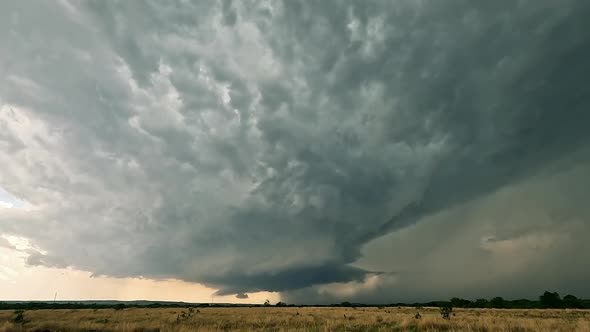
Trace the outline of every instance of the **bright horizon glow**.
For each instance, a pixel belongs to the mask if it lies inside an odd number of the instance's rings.
[[[57,292],[57,301],[108,300],[133,301],[137,300],[158,301],[174,301],[200,303],[262,303],[267,299],[273,303],[279,301],[281,297],[276,293],[264,292],[248,294],[250,298],[244,299],[239,299],[234,296],[213,296],[216,290],[197,283],[193,283],[172,279],[158,280],[139,278],[92,277],[91,273],[70,268],[62,269],[37,266],[27,266],[25,262],[27,255],[27,251],[33,248],[27,239],[13,236],[0,236],[0,288],[2,292],[0,300],[23,301],[52,301]],[[43,283],[38,282],[43,279]]]

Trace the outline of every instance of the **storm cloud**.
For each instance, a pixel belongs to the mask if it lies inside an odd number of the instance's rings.
[[[590,273],[583,266],[558,264],[573,254],[583,263],[589,213],[582,198],[589,183],[590,66],[589,3],[585,1],[413,1],[193,1],[69,1],[28,3],[10,1],[0,4],[0,74],[0,186],[28,207],[0,209],[0,234],[26,237],[40,250],[30,255],[28,264],[80,269],[114,277],[176,278],[217,288],[220,295],[276,290],[291,302],[353,300],[390,302],[449,295],[453,291],[471,297],[491,291],[528,295],[548,285],[590,296],[580,283]],[[460,263],[470,264],[470,271],[485,271],[486,265],[498,273],[491,281],[479,273],[456,275]],[[551,276],[532,284],[526,281],[544,271]],[[523,261],[517,264],[507,258],[518,256]],[[451,256],[454,264],[440,264]],[[562,279],[554,274],[565,269]]]

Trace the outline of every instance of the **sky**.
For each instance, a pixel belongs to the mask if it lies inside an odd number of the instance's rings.
[[[0,299],[99,299],[128,299],[235,302],[337,303],[343,301],[381,303],[479,297],[534,298],[546,290],[590,298],[590,241],[590,109],[590,33],[590,2],[583,0],[474,1],[470,0],[264,1],[21,1],[0,1],[0,184]]]

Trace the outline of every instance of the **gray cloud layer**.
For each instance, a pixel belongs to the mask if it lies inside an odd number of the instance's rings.
[[[460,228],[465,237],[448,251],[456,255],[472,247],[490,251],[514,238],[580,233],[587,228],[588,216],[581,201],[562,199],[575,194],[567,188],[537,199],[567,206],[572,218],[552,217],[551,227],[542,229],[532,215],[513,216],[514,230],[504,230],[505,221],[494,221],[495,229],[476,228],[487,215],[459,213],[469,208],[488,213],[507,208],[497,192],[515,187],[538,191],[532,184],[588,162],[590,112],[586,98],[590,91],[583,75],[590,69],[589,4],[584,1],[463,1],[265,2],[125,2],[63,1],[58,4],[10,2],[0,4],[0,71],[6,79],[0,83],[0,164],[0,186],[34,206],[29,212],[13,209],[0,212],[0,233],[26,236],[48,254],[32,253],[28,263],[86,269],[98,275],[174,278],[204,283],[220,289],[219,294],[240,294],[261,290],[281,291],[288,300],[305,301],[320,293],[325,299],[341,298],[330,284],[347,282],[360,291],[346,295],[371,300],[382,296],[410,299],[437,293],[438,289],[460,290],[450,267],[439,267],[437,253]],[[531,255],[547,267],[571,250]],[[469,294],[481,293],[484,281],[473,274]],[[420,243],[419,256],[401,235]],[[539,215],[562,207],[543,203]],[[498,292],[512,289],[501,282],[508,277],[498,276]],[[417,278],[426,270],[441,278]],[[423,289],[424,293],[400,293],[400,289]],[[568,282],[587,272],[574,270]],[[588,181],[587,174],[579,170],[579,181]],[[455,262],[467,262],[468,257],[459,255]],[[377,285],[367,284],[376,275]],[[497,259],[500,270],[506,260]],[[559,247],[559,240],[546,240]]]

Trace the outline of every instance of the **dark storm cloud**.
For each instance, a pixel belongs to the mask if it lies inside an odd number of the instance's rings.
[[[223,275],[202,276],[202,281],[208,284],[217,286],[222,288],[218,295],[227,295],[239,293],[243,289],[247,289],[250,291],[282,291],[301,288],[315,284],[321,284],[338,282],[359,281],[364,278],[365,272],[361,269],[344,266],[331,266],[325,263],[324,265],[300,268],[294,267],[282,270],[277,273],[273,273],[269,272],[252,276],[244,275],[242,271],[234,272],[230,272]],[[225,285],[240,285],[234,289],[229,288]]]
[[[354,264],[364,269],[395,270],[395,274],[386,275],[371,284],[351,283],[345,285],[346,293],[335,285],[328,287],[315,286],[283,294],[283,300],[292,303],[338,303],[342,301],[389,303],[400,301],[430,301],[434,299],[447,299],[458,296],[471,299],[501,296],[512,299],[523,298],[535,298],[547,288],[563,294],[588,294],[583,279],[590,277],[590,269],[585,262],[590,259],[588,242],[583,239],[590,236],[587,224],[590,214],[590,208],[583,202],[589,193],[590,165],[587,149],[584,158],[568,159],[566,164],[562,161],[524,182],[510,185],[490,195],[427,217],[424,221],[372,241],[363,250],[363,257]]]
[[[0,121],[2,143],[0,186],[39,207],[29,213],[5,212],[0,232],[28,237],[48,254],[28,259],[31,263],[68,265],[106,275],[180,279],[213,285],[222,294],[239,294],[264,290],[285,292],[336,283],[352,283],[375,290],[389,285],[391,275],[379,273],[396,267],[362,268],[350,266],[363,257],[362,247],[385,235],[397,233],[430,216],[468,204],[551,171],[549,166],[561,160],[561,170],[572,166],[572,155],[583,155],[590,138],[587,96],[590,88],[582,74],[590,70],[590,41],[586,19],[590,6],[582,1],[473,2],[460,0],[435,3],[417,1],[311,2],[141,2],[61,2],[51,17],[27,10],[24,5],[4,4],[1,39],[7,54],[0,55],[1,71],[13,79],[0,84],[0,101],[17,109],[16,113],[5,106]]]

